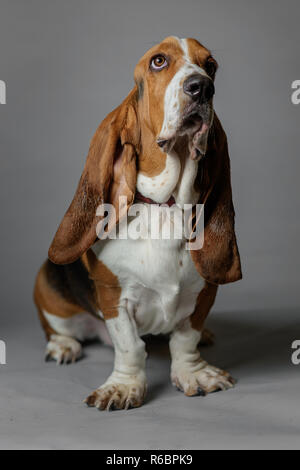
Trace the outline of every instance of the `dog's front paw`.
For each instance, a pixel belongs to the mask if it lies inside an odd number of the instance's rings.
[[[95,407],[100,410],[105,410],[109,411],[116,410],[126,410],[139,407],[143,404],[146,392],[146,383],[142,382],[133,383],[135,382],[127,384],[121,383],[109,383],[105,384],[95,391],[84,401],[88,407]]]
[[[176,365],[172,368],[171,379],[173,384],[187,396],[206,395],[206,394],[222,390],[227,390],[234,387],[235,381],[230,375],[229,373],[215,367],[209,365],[204,361],[200,361],[197,367],[190,368],[189,366],[184,364]]]
[[[64,364],[73,363],[82,357],[82,347],[80,343],[76,340],[70,337],[59,335],[51,335],[50,340],[47,345],[46,350],[45,357],[45,361],[52,360],[56,361],[58,365]]]

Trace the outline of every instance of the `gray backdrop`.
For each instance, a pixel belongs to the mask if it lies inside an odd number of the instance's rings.
[[[150,0],[87,0],[0,0],[0,79],[7,83],[7,105],[0,105],[1,201],[1,321],[0,338],[4,336],[4,327],[16,328],[23,323],[36,328],[37,324],[32,299],[34,277],[47,252],[52,237],[72,197],[83,167],[90,140],[98,124],[126,95],[133,86],[133,67],[145,51],[168,35],[197,38],[210,48],[220,64],[216,82],[215,106],[229,137],[237,232],[243,265],[244,281],[221,288],[215,310],[236,312],[235,319],[264,316],[271,329],[274,317],[296,315],[299,304],[299,253],[298,242],[300,234],[299,209],[299,127],[300,107],[291,104],[291,82],[300,78],[299,57],[300,30],[299,25],[300,4],[298,0]],[[292,340],[300,332],[292,327]],[[42,355],[42,343],[36,353]],[[289,351],[288,341],[283,350]]]

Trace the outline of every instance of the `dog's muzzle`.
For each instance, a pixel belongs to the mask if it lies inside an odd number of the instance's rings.
[[[190,156],[193,160],[197,160],[204,156],[206,152],[208,136],[209,130],[211,126],[213,118],[213,109],[212,100],[215,93],[215,89],[213,81],[207,76],[198,73],[194,73],[185,79],[183,83],[182,88],[184,95],[189,97],[188,101],[183,111],[175,136],[168,140],[162,137],[157,138],[157,144],[163,151],[167,152],[173,147],[176,136],[189,135]]]

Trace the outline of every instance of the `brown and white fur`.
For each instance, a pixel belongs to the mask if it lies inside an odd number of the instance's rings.
[[[73,200],[56,234],[49,251],[49,259],[42,267],[36,280],[35,301],[48,341],[46,355],[61,364],[79,359],[82,353],[81,341],[98,336],[105,342],[112,341],[115,351],[114,370],[106,382],[87,398],[86,403],[101,410],[122,409],[140,406],[144,401],[146,390],[145,364],[146,360],[145,344],[141,338],[147,334],[170,334],[171,376],[172,383],[189,396],[231,388],[234,382],[228,373],[206,363],[200,356],[198,347],[204,328],[204,322],[214,302],[219,284],[233,282],[241,278],[240,260],[234,230],[234,211],[232,201],[229,160],[226,136],[213,109],[214,77],[217,65],[210,52],[196,40],[169,37],[146,53],[135,68],[135,87],[121,105],[106,117],[98,129],[92,141],[85,167]],[[176,203],[174,211],[180,218],[184,204],[205,204],[204,246],[198,250],[186,250],[186,240],[139,239],[97,239],[96,228],[100,220],[96,213],[98,205],[111,202],[118,210],[119,196],[127,196],[128,208],[135,203],[138,194],[148,209],[147,200],[162,204],[172,200]],[[149,228],[145,219],[144,231]]]

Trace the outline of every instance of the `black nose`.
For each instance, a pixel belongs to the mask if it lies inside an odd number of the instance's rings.
[[[202,104],[208,102],[213,96],[215,92],[214,84],[211,79],[205,76],[197,74],[198,75],[193,75],[189,77],[184,81],[183,86],[184,93],[192,98]]]

